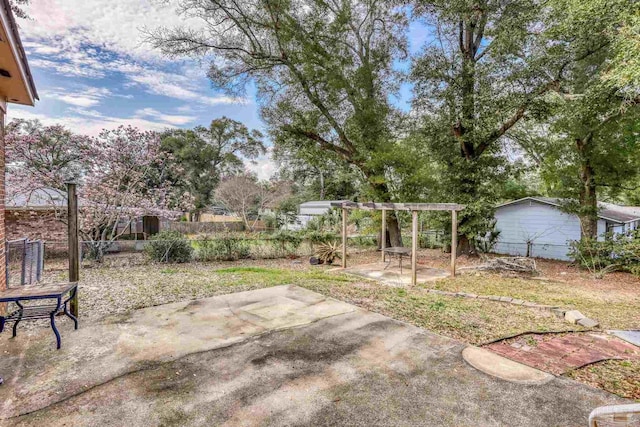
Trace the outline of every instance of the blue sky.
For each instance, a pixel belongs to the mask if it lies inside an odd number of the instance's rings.
[[[167,60],[143,41],[141,30],[184,23],[183,19],[177,16],[171,3],[147,0],[33,0],[27,10],[32,20],[20,20],[20,31],[41,100],[34,107],[12,106],[9,112],[9,119],[18,117],[30,119],[37,118],[46,124],[60,123],[78,132],[95,136],[101,129],[129,125],[150,130],[160,130],[170,127],[192,127],[196,125],[206,125],[214,118],[225,116],[241,121],[250,128],[263,129],[253,93],[250,89],[244,98],[234,98],[214,90],[206,77],[206,66],[192,61]],[[262,178],[267,178],[276,170],[269,157],[265,156],[249,167]],[[410,33],[411,46],[414,51],[424,42],[424,28],[418,24],[413,24]],[[397,102],[406,108],[411,89],[405,85]]]

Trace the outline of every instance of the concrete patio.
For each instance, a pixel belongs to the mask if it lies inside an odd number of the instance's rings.
[[[397,259],[392,259],[389,264],[382,262],[351,266],[344,270],[347,273],[366,278],[379,281],[388,285],[402,287],[411,285],[412,276],[411,275],[411,266],[405,259],[402,270],[401,270]],[[434,268],[423,265],[418,265],[416,271],[416,277],[417,283],[421,283],[432,282],[441,278],[450,276],[450,272],[442,269]]]
[[[483,373],[465,363],[461,355],[465,344],[297,287],[281,286],[149,308],[92,324],[81,324],[80,330],[74,332],[69,322],[62,322],[63,349],[55,351],[50,330],[44,329],[9,340],[10,334],[0,334],[0,371],[6,382],[0,389],[0,425],[55,426],[147,426],[151,425],[202,426],[315,425],[498,426],[585,426],[589,412],[596,406],[626,401],[558,376],[536,385],[505,381]]]

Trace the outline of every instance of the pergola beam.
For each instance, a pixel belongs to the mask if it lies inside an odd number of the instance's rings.
[[[456,272],[457,228],[457,212],[463,210],[466,206],[453,203],[378,203],[374,202],[360,203],[347,201],[343,202],[332,202],[331,206],[335,208],[340,208],[342,212],[342,269],[347,267],[346,257],[347,255],[347,214],[348,210],[362,209],[365,210],[378,210],[382,211],[382,223],[381,238],[382,260],[385,261],[386,233],[386,210],[401,211],[410,211],[412,215],[412,249],[411,253],[412,273],[412,278],[411,282],[415,287],[417,280],[417,260],[418,238],[418,213],[421,211],[450,211],[452,224],[451,248],[451,276],[455,278]]]
[[[452,203],[385,203],[371,202],[361,203],[351,202],[332,202],[331,205],[333,207],[352,210],[356,209],[369,210],[376,210],[415,211],[461,211],[466,207],[463,205]]]

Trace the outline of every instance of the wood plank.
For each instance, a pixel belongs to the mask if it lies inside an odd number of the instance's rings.
[[[413,210],[412,213],[412,256],[411,260],[412,268],[412,284],[414,287],[417,283],[417,262],[418,240],[418,211]]]
[[[68,212],[67,216],[68,220],[68,242],[69,264],[69,282],[79,282],[79,251],[78,228],[78,206],[76,188],[76,184],[71,182],[67,183],[67,184],[67,200]],[[76,317],[78,317],[79,308],[78,307],[78,293],[76,292],[74,297],[70,302],[70,312]]]
[[[386,210],[382,210],[381,215],[382,213],[381,226],[381,254],[382,262],[385,262],[385,253],[384,251],[386,247]]]
[[[390,203],[368,202],[364,203],[346,202],[332,202],[330,206],[343,209],[384,210],[413,211],[449,211],[454,210],[458,211],[462,210],[466,207],[463,205],[452,203]]]
[[[56,298],[61,295],[63,295],[70,291],[73,287],[77,286],[77,283],[59,283],[61,284],[39,285],[30,285],[10,288],[0,291],[0,302],[5,302],[14,301],[17,299],[40,298]]]
[[[342,211],[342,268],[347,268],[347,263],[346,259],[347,255],[347,209],[343,208]]]
[[[451,276],[455,278],[456,272],[456,266],[457,244],[457,212],[454,210],[451,211],[452,217],[452,226],[451,249]]]

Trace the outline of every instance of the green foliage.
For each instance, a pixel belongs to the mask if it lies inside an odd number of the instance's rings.
[[[176,231],[164,231],[153,236],[145,247],[145,252],[150,259],[154,261],[172,263],[182,263],[191,261],[193,254],[193,249],[189,241],[184,238],[182,234]]]
[[[177,129],[165,132],[162,139],[162,148],[165,152],[170,153],[182,169],[179,175],[168,177],[174,185],[182,188],[194,198],[195,213],[213,203],[213,192],[220,180],[221,176],[242,172],[244,168],[243,158],[254,159],[265,152],[265,148],[262,142],[263,135],[258,130],[250,130],[242,123],[225,117],[212,120],[209,127],[198,126],[192,130]]]
[[[326,243],[332,241],[336,239],[336,234],[332,232],[328,231],[307,230],[304,234],[304,239],[314,244],[321,243]]]
[[[280,251],[280,255],[285,256],[290,256],[295,255],[296,251],[299,247],[303,240],[303,236],[297,232],[286,230],[280,230],[270,236],[269,241],[272,245]]]
[[[213,238],[206,236],[197,240],[196,253],[196,258],[200,261],[231,261],[241,259],[248,258],[250,254],[250,248],[248,242],[242,238],[233,236],[229,234],[227,234]]]
[[[579,241],[572,242],[571,249],[569,256],[573,259],[575,263],[588,270],[597,277],[601,277],[608,272],[619,270],[628,272],[640,276],[640,230],[636,230],[621,234],[607,234],[603,240],[599,240],[590,238],[584,238]]]

